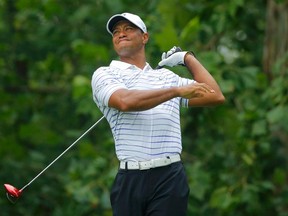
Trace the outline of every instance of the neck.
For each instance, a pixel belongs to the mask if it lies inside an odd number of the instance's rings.
[[[134,65],[141,69],[143,69],[145,67],[146,63],[146,59],[144,58],[143,60],[131,58],[127,57],[129,58],[125,57],[120,57],[120,59],[121,61],[129,64]]]
[[[144,50],[141,50],[141,51],[130,53],[132,52],[126,52],[128,53],[122,52],[120,55],[118,52],[120,60],[126,63],[128,63],[136,66],[141,69],[143,69],[145,67],[146,63],[146,59]]]

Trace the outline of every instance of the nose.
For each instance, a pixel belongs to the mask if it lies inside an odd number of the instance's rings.
[[[126,36],[126,34],[124,30],[120,30],[119,33],[118,37],[121,38]]]

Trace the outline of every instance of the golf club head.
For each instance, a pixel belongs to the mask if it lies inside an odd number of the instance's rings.
[[[4,187],[6,191],[6,195],[8,200],[12,203],[16,203],[20,196],[21,196],[22,190],[19,190],[15,187],[9,184],[4,184]]]

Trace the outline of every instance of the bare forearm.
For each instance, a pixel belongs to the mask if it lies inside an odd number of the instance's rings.
[[[192,75],[195,81],[202,83],[205,83],[214,89],[216,93],[221,91],[217,83],[210,73],[206,70],[204,66],[193,56],[189,54],[186,54],[185,58],[185,62],[186,66]]]
[[[205,95],[209,94],[212,95],[214,94],[214,90],[209,86],[204,83],[195,83],[187,85],[178,87],[172,87],[164,89],[148,90],[132,90],[122,89],[118,90],[112,94],[109,100],[109,106],[117,109],[121,111],[141,111],[150,109],[155,107],[173,98],[178,97],[187,98],[185,99],[201,98]]]
[[[169,100],[179,95],[178,91],[176,87],[174,88],[175,87],[171,88],[164,89],[150,90],[128,90],[122,89],[117,91],[113,94],[112,95],[109,101],[109,106],[117,109],[123,111],[141,111],[153,108],[164,102]]]
[[[193,77],[194,80],[200,83],[205,83],[211,87],[215,92],[216,93],[212,95],[210,94],[208,95],[203,98],[198,99],[200,98],[190,100],[189,105],[193,106],[204,105],[213,105],[222,103],[226,100],[225,99],[219,86],[215,80],[212,76],[200,62],[193,56],[189,54],[186,54],[185,58],[185,62],[186,66],[190,72]]]

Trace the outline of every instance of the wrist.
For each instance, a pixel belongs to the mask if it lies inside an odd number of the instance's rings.
[[[173,94],[173,98],[180,97],[181,97],[181,91],[180,87],[172,87],[171,89],[173,93],[171,94]]]
[[[186,67],[187,65],[188,64],[193,61],[196,60],[196,57],[194,53],[189,51],[185,54],[184,59],[184,63]]]

